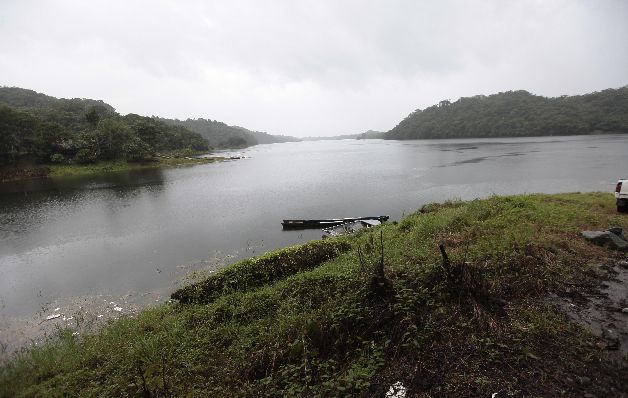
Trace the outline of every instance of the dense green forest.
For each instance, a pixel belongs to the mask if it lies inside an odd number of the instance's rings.
[[[200,118],[183,120],[154,117],[155,119],[173,126],[182,126],[190,130],[199,134],[207,140],[212,147],[217,148],[232,148],[245,147],[260,144],[264,144],[299,141],[298,138],[280,135],[271,135],[267,133],[249,130],[245,128],[237,126],[231,126],[219,121]]]
[[[152,159],[156,152],[171,151],[183,151],[187,152],[206,151],[210,149],[208,142],[199,135],[180,126],[172,126],[154,119],[133,114],[122,116],[117,113],[114,108],[102,101],[87,99],[59,99],[29,90],[12,87],[0,87],[0,165],[17,164],[21,162],[36,163],[70,163],[85,164],[105,160],[123,159],[129,161],[140,161]]]
[[[384,139],[416,139],[439,138],[544,136],[607,133],[628,133],[628,86],[617,89],[609,89],[585,95],[550,98],[534,95],[526,91],[510,91],[487,96],[481,95],[465,98],[461,98],[454,102],[446,100],[423,110],[417,109],[391,130],[384,135]]]

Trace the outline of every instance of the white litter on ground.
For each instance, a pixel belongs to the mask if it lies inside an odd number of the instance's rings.
[[[117,306],[113,308],[115,310],[113,311],[121,312],[123,309],[120,307]]]
[[[50,320],[55,319],[61,317],[61,314],[53,314],[48,316],[47,315],[46,320]]]
[[[100,318],[104,316],[101,314],[96,316],[98,317],[96,318]]]
[[[79,334],[80,333],[76,331],[72,333],[72,336],[78,336]]]
[[[60,311],[60,307],[58,307],[53,311],[55,312]]]
[[[400,380],[397,382],[393,383],[390,387],[385,396],[385,398],[405,398],[407,393],[407,389]]]

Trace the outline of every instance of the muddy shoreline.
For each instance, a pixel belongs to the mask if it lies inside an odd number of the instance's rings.
[[[624,259],[614,259],[595,265],[595,273],[575,283],[568,283],[563,291],[550,294],[548,302],[575,322],[599,339],[596,345],[601,350],[608,354],[609,359],[620,363],[624,366],[628,366],[628,261]]]

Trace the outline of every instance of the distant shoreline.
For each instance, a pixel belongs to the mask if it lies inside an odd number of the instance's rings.
[[[22,167],[7,166],[0,168],[0,182],[9,182],[45,178],[67,177],[72,176],[82,176],[105,173],[147,169],[180,167],[207,164],[225,160],[223,157],[211,157],[207,158],[195,157],[177,157],[165,155],[159,155],[154,160],[145,162],[105,161],[85,165],[71,164],[51,164],[37,165]]]
[[[533,138],[556,137],[574,137],[591,136],[614,135],[628,135],[628,132],[616,131],[608,131],[596,130],[591,132],[581,133],[557,134],[545,134],[541,135],[537,134],[533,135],[519,135],[515,136],[501,135],[488,135],[466,136],[429,137],[418,137],[396,138],[381,137],[380,139],[390,141],[403,141],[426,140],[445,140],[468,139],[493,139],[516,138]],[[366,139],[372,139],[371,137]]]

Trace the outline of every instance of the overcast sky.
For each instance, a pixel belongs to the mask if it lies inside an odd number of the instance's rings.
[[[628,85],[628,1],[565,0],[513,1],[496,0],[460,1],[368,1],[314,0],[258,1],[110,1],[56,1],[0,0],[0,85],[28,88],[58,97],[103,99],[123,114],[132,113],[181,118],[204,117],[276,134],[321,136],[390,129],[414,109],[427,107],[441,100],[521,88],[545,96],[580,94]]]

